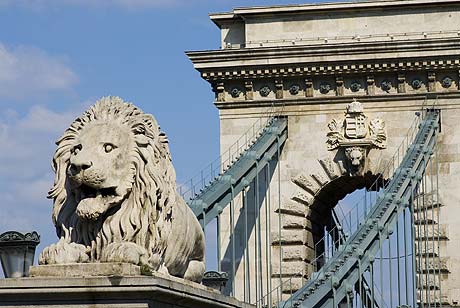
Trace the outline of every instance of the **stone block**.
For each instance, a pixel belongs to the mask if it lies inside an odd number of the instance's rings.
[[[234,298],[223,295],[215,290],[196,283],[179,279],[174,277],[157,274],[151,276],[142,276],[72,277],[40,277],[9,279],[0,279],[0,307],[5,308],[109,308],[194,308],[199,307],[218,308],[250,308],[254,306],[239,301]]]
[[[448,273],[450,269],[449,263],[449,259],[448,257],[446,258],[428,258],[427,260],[423,258],[420,263],[419,260],[416,260],[416,269],[418,273],[425,273],[438,272]]]
[[[272,268],[272,275],[275,277],[280,275],[281,272],[281,277],[291,277],[296,276],[301,277],[305,277],[310,273],[311,273],[312,266],[309,264],[303,261],[290,261],[288,262],[282,262],[282,267],[280,272],[280,270],[279,262],[277,262],[273,263]]]
[[[281,250],[283,261],[290,261],[294,260],[303,261],[307,261],[307,262],[314,259],[314,250],[311,248],[304,245],[294,245],[292,246],[282,246]],[[275,256],[279,256],[279,252],[280,250],[279,246],[275,246],[271,249],[273,249],[273,253]]]
[[[285,229],[303,229],[307,226],[307,221],[306,217],[297,216],[289,215],[282,215],[281,219],[282,223],[282,227]]]
[[[132,264],[124,263],[77,263],[73,264],[46,265],[32,266],[30,269],[30,277],[80,277],[103,276],[137,276],[141,275],[140,267]]]
[[[308,211],[305,205],[301,204],[297,202],[285,202],[287,203],[283,203],[280,209],[278,209],[274,210],[278,213],[279,212],[286,214],[288,214],[300,216],[305,216]]]
[[[430,225],[420,225],[422,226],[417,226],[415,229],[416,239],[419,240],[426,239],[431,240],[436,239],[447,239],[448,237],[447,226],[445,225],[434,225],[436,226]]]
[[[313,237],[310,231],[304,230],[282,230],[281,234],[278,232],[272,232],[272,243],[277,246],[280,242],[285,245],[288,244],[290,245],[295,244],[303,244],[308,246],[313,247]]]

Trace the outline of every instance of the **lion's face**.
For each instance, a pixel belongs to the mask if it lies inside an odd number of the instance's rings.
[[[135,146],[132,134],[127,126],[120,124],[101,121],[91,123],[84,128],[76,139],[72,148],[67,173],[71,185],[71,192],[77,204],[76,212],[80,218],[85,219],[96,220],[110,208],[120,204],[130,192],[134,175],[130,160],[130,150]]]

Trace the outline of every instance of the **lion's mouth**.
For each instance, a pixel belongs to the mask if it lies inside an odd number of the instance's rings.
[[[81,218],[93,220],[97,219],[109,209],[123,201],[124,196],[120,196],[117,192],[115,187],[101,188],[97,189],[87,185],[81,184],[75,194],[75,198],[78,204],[77,209],[77,213]]]
[[[114,187],[103,188],[97,189],[84,184],[81,184],[79,188],[80,195],[77,201],[80,201],[87,198],[105,198],[116,197],[117,195],[116,188]]]

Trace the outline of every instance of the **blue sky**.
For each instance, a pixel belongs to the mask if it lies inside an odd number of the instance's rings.
[[[295,3],[295,1],[191,0],[0,0],[0,103],[0,233],[8,230],[37,231],[42,235],[42,243],[38,250],[56,240],[51,220],[52,201],[45,197],[54,180],[50,165],[55,146],[54,142],[75,117],[101,96],[116,95],[134,103],[145,111],[153,114],[169,137],[173,159],[179,181],[185,181],[218,155],[218,139],[219,133],[218,112],[213,103],[213,97],[209,84],[201,79],[183,52],[189,50],[219,49],[220,31],[208,18],[208,12],[230,11],[233,7],[246,6]]]

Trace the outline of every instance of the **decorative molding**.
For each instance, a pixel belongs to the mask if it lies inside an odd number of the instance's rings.
[[[40,237],[38,233],[34,231],[29,233],[25,233],[23,234],[19,232],[15,231],[9,231],[4,233],[0,234],[0,245],[17,244],[15,243],[24,242],[28,242],[37,244],[40,243]]]
[[[215,93],[215,97],[217,102],[224,102],[225,100],[225,89],[224,84],[223,82],[219,82],[213,86],[213,92]]]
[[[330,83],[326,82],[324,82],[319,85],[319,92],[322,94],[327,94],[331,91],[332,87]]]
[[[241,90],[237,87],[233,87],[230,92],[231,96],[234,98],[238,98],[241,94]]]
[[[296,95],[298,94],[300,90],[300,86],[297,84],[293,84],[289,89],[290,94],[292,95]]]
[[[380,85],[382,90],[388,93],[389,93],[392,88],[392,82],[390,80],[386,79],[382,81]]]
[[[441,80],[441,84],[443,88],[447,89],[451,88],[451,87],[453,83],[453,79],[451,77],[447,76],[446,76]]]
[[[350,90],[353,92],[358,92],[362,87],[361,82],[360,82],[356,80],[355,80],[351,82],[350,86]]]
[[[386,148],[386,143],[387,137],[384,120],[376,118],[371,120],[365,115],[363,107],[361,103],[355,100],[347,106],[344,119],[340,120],[332,119],[328,124],[329,131],[326,136],[327,136],[326,142],[328,150],[343,149],[349,163],[350,175],[359,175],[364,168],[366,156],[370,148],[378,148],[382,149]]]
[[[282,99],[283,97],[283,80],[281,79],[276,79],[275,82],[275,91],[276,99]]]
[[[306,88],[305,95],[307,97],[313,97],[313,82],[311,77],[307,77],[305,80],[305,84]]]
[[[412,88],[416,90],[420,89],[422,87],[423,83],[421,79],[416,77],[416,78],[413,79],[411,83]]]
[[[259,93],[262,97],[266,97],[270,94],[271,90],[269,86],[265,85],[263,86],[259,89]]]
[[[238,100],[222,102],[214,102],[215,106],[220,109],[247,108],[252,108],[278,106],[289,106],[293,105],[297,106],[302,105],[340,104],[346,104],[353,99],[353,95],[338,96],[323,96],[305,97],[301,96],[279,99],[281,100],[269,100],[262,98],[248,101]],[[392,102],[397,102],[419,100],[421,103],[431,93],[421,92],[412,92],[410,93],[392,93],[378,94],[371,96],[363,95],[359,97],[361,102],[373,102],[377,103]],[[450,100],[456,100],[460,99],[460,91],[442,91],[431,94]],[[388,105],[389,107],[394,105]]]
[[[398,73],[398,93],[406,93],[406,77],[404,73]]]
[[[375,95],[375,80],[373,75],[368,75],[367,78],[367,94],[370,95]]]
[[[344,81],[342,76],[337,76],[336,79],[336,95],[339,96],[343,96],[344,94]]]
[[[319,75],[337,75],[363,73],[370,74],[384,72],[458,69],[460,64],[458,56],[460,43],[460,37],[452,37],[448,39],[437,38],[418,40],[411,40],[384,42],[357,42],[345,44],[329,44],[297,46],[288,47],[284,46],[265,48],[251,48],[190,52],[186,53],[205,80],[277,77]],[[271,59],[270,64],[267,65],[266,59]],[[295,59],[295,64],[291,59]]]
[[[428,74],[428,92],[436,92],[436,73],[432,71],[429,71]]]
[[[253,100],[253,85],[252,81],[245,81],[245,99],[248,100]]]
[[[377,73],[389,73],[413,71],[460,70],[460,59],[456,58],[448,59],[414,59],[410,61],[394,61],[389,60],[380,62],[365,62],[354,64],[345,63],[336,65],[310,63],[302,65],[291,64],[289,67],[280,65],[262,69],[252,68],[242,69],[238,68],[230,69],[219,68],[211,69],[202,69],[201,74],[202,78],[209,81],[224,80],[232,80],[250,78],[271,78],[288,77],[311,76],[328,76],[354,74],[367,74],[371,75]]]

